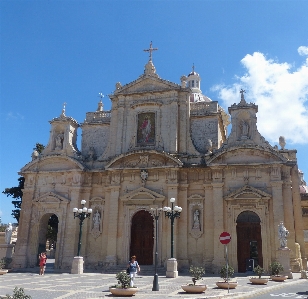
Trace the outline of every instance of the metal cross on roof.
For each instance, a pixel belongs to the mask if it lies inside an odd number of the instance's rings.
[[[152,45],[152,40],[150,43],[150,48],[148,49],[143,50],[143,51],[151,53],[149,55],[149,61],[152,61],[152,52],[158,50],[158,48],[153,48]]]

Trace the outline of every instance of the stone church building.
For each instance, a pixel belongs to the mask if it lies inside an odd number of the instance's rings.
[[[202,94],[200,85],[201,76],[193,70],[188,76],[182,76],[179,84],[160,78],[157,74],[152,59],[152,45],[149,59],[141,76],[125,86],[117,83],[114,91],[109,97],[112,103],[111,111],[105,111],[101,100],[96,111],[87,113],[83,123],[79,123],[73,118],[65,115],[65,106],[61,115],[50,121],[51,128],[48,144],[40,155],[34,151],[31,161],[21,169],[20,174],[25,177],[19,232],[13,263],[15,267],[31,267],[36,265],[39,252],[45,250],[48,221],[52,215],[58,219],[58,229],[55,256],[55,268],[69,270],[77,251],[79,232],[79,220],[74,218],[73,207],[81,208],[80,200],[86,200],[85,206],[93,210],[92,216],[84,220],[81,244],[81,252],[87,268],[115,267],[126,264],[132,254],[136,255],[140,265],[154,265],[156,226],[151,209],[170,206],[170,198],[175,198],[175,205],[182,207],[180,218],[175,219],[174,232],[174,255],[177,259],[179,268],[187,268],[191,265],[203,265],[207,271],[217,271],[225,262],[224,247],[219,240],[220,234],[225,231],[231,234],[232,239],[228,246],[229,262],[237,272],[246,272],[246,259],[251,259],[267,269],[271,261],[277,259],[279,244],[277,230],[281,220],[289,231],[288,244],[291,254],[291,271],[299,271],[307,266],[306,258],[296,150],[286,150],[284,138],[280,138],[280,149],[269,144],[257,129],[257,105],[246,102],[243,90],[239,96],[239,101],[228,108],[228,113],[216,102]],[[161,212],[158,222],[158,264],[164,267],[170,255],[171,239],[171,221]],[[81,130],[81,149],[77,148],[77,129]],[[226,130],[231,121],[232,128],[229,137]]]

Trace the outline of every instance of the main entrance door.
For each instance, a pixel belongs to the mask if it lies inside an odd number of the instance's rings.
[[[144,210],[141,210],[134,215],[132,219],[131,232],[130,256],[136,255],[138,263],[142,265],[153,265],[153,256],[154,234],[154,224],[152,215],[148,212]]]
[[[260,220],[259,216],[255,213],[251,211],[245,211],[240,214],[237,219],[237,246],[238,268],[238,272],[246,272],[247,266],[251,265],[253,259],[254,267],[258,265],[263,266],[262,245]]]

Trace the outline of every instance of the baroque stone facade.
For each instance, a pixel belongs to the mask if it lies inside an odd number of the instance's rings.
[[[182,207],[181,217],[175,220],[174,235],[174,253],[180,268],[187,267],[191,264],[205,266],[207,270],[216,271],[224,262],[224,247],[219,241],[219,235],[226,230],[232,237],[229,247],[229,261],[236,271],[245,272],[246,259],[250,259],[266,268],[278,255],[279,242],[277,236],[277,228],[282,220],[289,231],[288,246],[291,251],[291,264],[294,272],[306,267],[306,258],[296,151],[271,146],[257,130],[257,105],[246,102],[242,91],[240,103],[230,106],[228,115],[218,103],[201,94],[200,86],[201,77],[194,70],[187,76],[182,76],[180,85],[162,79],[156,74],[151,55],[143,74],[136,80],[123,86],[117,82],[115,92],[109,96],[112,103],[111,111],[104,111],[102,101],[98,105],[97,111],[86,113],[85,121],[80,124],[72,118],[65,115],[65,106],[60,116],[50,121],[51,127],[49,143],[41,154],[32,154],[32,161],[22,168],[20,174],[25,177],[25,183],[18,238],[14,260],[14,267],[35,266],[39,252],[45,248],[48,221],[53,214],[59,221],[55,257],[55,268],[69,270],[77,248],[79,225],[72,212],[74,207],[80,208],[80,201],[85,198],[87,207],[94,209],[91,218],[84,221],[81,252],[87,268],[111,267],[126,264],[131,254],[136,254],[140,264],[154,264],[154,252],[155,224],[150,209],[169,205],[169,198],[176,198],[175,204]],[[170,220],[161,213],[158,223],[158,249],[159,265],[165,265],[170,255]],[[82,130],[81,151],[76,144],[78,127]],[[231,134],[227,136],[230,115],[232,124]]]

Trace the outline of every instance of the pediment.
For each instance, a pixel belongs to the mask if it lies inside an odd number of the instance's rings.
[[[142,77],[126,85],[125,85],[115,92],[116,95],[123,94],[128,94],[144,92],[153,91],[162,91],[173,90],[181,87],[180,86],[180,85],[162,79],[157,77],[149,76],[142,76]]]
[[[54,192],[48,192],[35,199],[36,202],[50,203],[54,203],[69,202],[69,199]]]
[[[260,164],[264,164],[279,163],[286,162],[286,159],[279,154],[273,151],[263,149],[253,148],[232,148],[222,152],[215,155],[207,161],[208,165],[226,164],[231,165],[239,165]]]
[[[159,202],[161,202],[165,200],[165,196],[156,192],[151,190],[144,187],[141,187],[137,189],[127,193],[125,195],[121,196],[121,201],[126,202],[130,204],[153,204]]]
[[[183,163],[178,159],[164,152],[158,152],[154,150],[147,151],[137,151],[130,153],[120,155],[115,158],[105,166],[105,169],[140,169],[161,168],[175,168],[182,167]]]
[[[246,185],[242,187],[241,187],[225,196],[225,200],[251,200],[259,201],[260,200],[267,200],[271,198],[271,195],[261,190],[251,186],[247,185]]]
[[[52,155],[54,156],[49,156],[38,158],[34,160],[26,165],[20,170],[21,174],[27,172],[35,172],[39,171],[42,172],[47,171],[45,172],[62,171],[81,170],[85,169],[84,165],[75,159],[70,157],[64,156]]]

